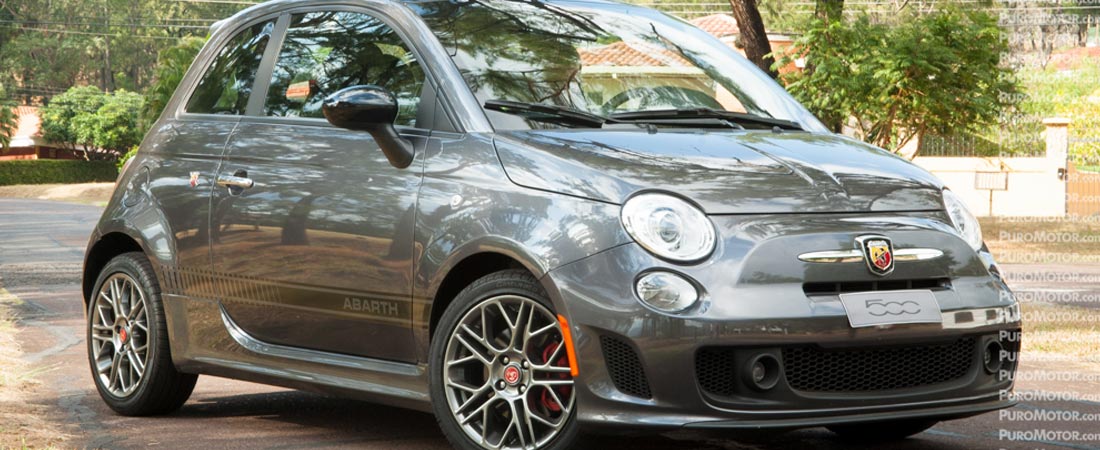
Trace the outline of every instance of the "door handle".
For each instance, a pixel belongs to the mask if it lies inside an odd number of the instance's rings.
[[[253,180],[248,177],[247,171],[239,170],[232,175],[219,175],[216,181],[217,185],[227,188],[229,194],[233,196],[240,195],[244,190],[254,186]]]
[[[254,186],[253,180],[249,178],[236,176],[223,175],[218,177],[217,182],[219,186],[230,188],[248,189]]]

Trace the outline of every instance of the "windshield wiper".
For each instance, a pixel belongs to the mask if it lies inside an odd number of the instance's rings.
[[[586,112],[563,106],[524,102],[519,102],[495,99],[486,101],[484,105],[486,109],[517,115],[533,121],[550,122],[570,126],[594,127],[598,128],[609,122],[615,122],[605,117],[597,114]]]
[[[690,108],[686,109],[669,109],[625,112],[610,114],[609,119],[632,122],[646,122],[708,119],[719,119],[742,125],[763,125],[769,127],[778,127],[782,129],[799,130],[804,130],[797,122],[771,118],[752,114],[718,110],[710,108]]]

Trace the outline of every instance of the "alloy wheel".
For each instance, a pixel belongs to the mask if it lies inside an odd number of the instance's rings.
[[[502,295],[483,300],[466,313],[451,332],[444,355],[443,380],[448,406],[457,423],[470,439],[487,449],[530,449],[542,447],[553,441],[567,425],[574,407],[573,383],[560,324],[555,315],[537,301],[517,295]]]
[[[147,369],[149,358],[149,317],[146,297],[140,285],[126,273],[115,273],[103,282],[96,296],[94,306],[90,313],[92,348],[96,374],[100,382],[110,394],[120,398],[128,397],[137,389]]]

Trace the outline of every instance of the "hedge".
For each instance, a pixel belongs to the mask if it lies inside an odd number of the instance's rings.
[[[10,161],[0,161],[0,186],[22,184],[42,184],[55,183],[60,184],[98,182],[113,182],[117,178],[118,170],[115,163],[110,161],[52,160],[14,160]]]

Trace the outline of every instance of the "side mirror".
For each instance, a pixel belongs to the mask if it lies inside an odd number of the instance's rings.
[[[397,168],[406,168],[411,164],[414,156],[414,149],[410,143],[398,135],[393,125],[398,115],[398,105],[395,97],[391,92],[381,87],[369,85],[362,85],[343,89],[325,98],[322,107],[322,111],[328,122],[337,127],[352,130],[366,131],[375,139],[391,164]]]

